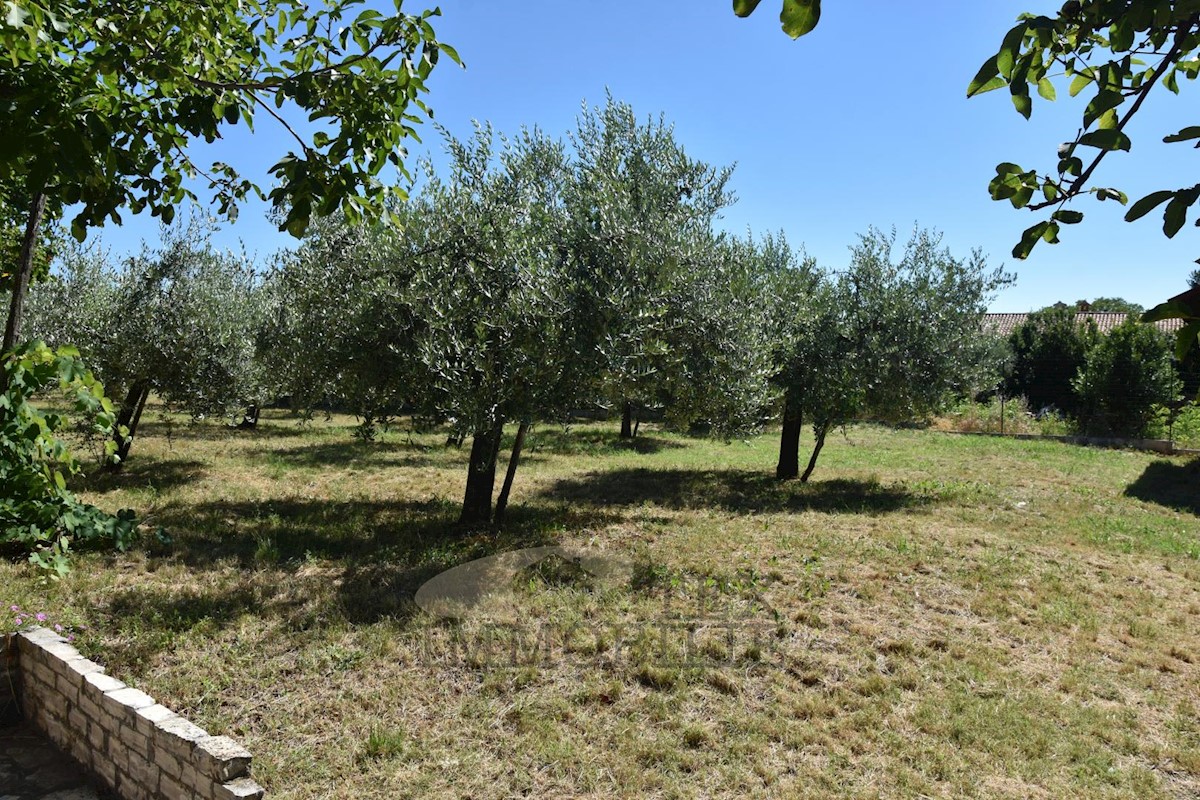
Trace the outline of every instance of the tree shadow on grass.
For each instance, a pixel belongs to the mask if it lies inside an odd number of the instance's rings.
[[[421,584],[438,573],[464,562],[509,550],[556,543],[562,531],[607,525],[618,519],[618,515],[599,509],[545,504],[513,508],[503,530],[466,529],[456,523],[460,505],[443,499],[416,502],[275,500],[262,502],[215,502],[165,508],[156,513],[153,524],[162,526],[171,538],[169,544],[150,543],[150,556],[178,560],[197,573],[230,565],[245,572],[265,568],[299,575],[310,563],[338,573],[339,607],[330,614],[354,622],[369,622],[382,618],[408,618],[415,610],[411,599]]]
[[[580,478],[562,479],[547,490],[546,495],[557,500],[600,507],[637,505],[650,503],[673,509],[716,508],[738,513],[817,511],[827,513],[855,513],[878,514],[927,505],[936,498],[928,494],[911,492],[901,487],[880,485],[877,481],[848,479],[824,480],[803,484],[796,481],[780,482],[765,474],[738,470],[659,470],[638,468],[590,473]]]
[[[307,430],[298,422],[291,423],[283,421],[272,423],[262,423],[252,428],[243,429],[218,421],[165,421],[161,419],[152,419],[144,417],[138,426],[138,437],[143,438],[161,438],[166,440],[227,441],[252,441],[266,439],[296,438],[305,436]],[[136,454],[136,443],[133,452]]]
[[[650,454],[672,449],[681,449],[687,445],[673,440],[642,435],[631,439],[622,439],[613,431],[581,430],[564,430],[559,427],[536,428],[530,433],[525,452],[533,454],[540,452],[558,455],[606,455],[623,452]]]
[[[122,590],[113,596],[107,608],[111,626],[120,632],[119,643],[95,654],[114,673],[135,672],[159,652],[173,648],[177,638],[200,630],[210,632],[227,627],[244,614],[260,614],[276,591],[274,587],[243,581],[232,587],[222,586],[216,588],[133,586]]]
[[[1184,463],[1162,460],[1151,462],[1137,479],[1127,487],[1124,493],[1127,496],[1200,516],[1200,459],[1194,459]]]
[[[181,486],[204,477],[206,464],[200,461],[183,459],[162,460],[133,458],[118,472],[97,469],[90,473],[79,476],[72,481],[71,490],[96,492],[101,494],[124,489],[153,489],[162,490]]]
[[[257,456],[272,463],[283,463],[299,467],[350,466],[393,466],[418,468],[438,465],[439,461],[430,455],[424,455],[427,449],[416,445],[381,442],[362,442],[350,440],[336,442],[304,445],[288,448],[273,448],[260,452]]]

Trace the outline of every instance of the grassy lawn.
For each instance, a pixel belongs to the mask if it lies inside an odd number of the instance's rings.
[[[1200,786],[1200,464],[1138,453],[862,426],[830,440],[811,485],[773,483],[774,438],[724,444],[645,430],[633,448],[618,444],[613,425],[535,428],[514,491],[509,524],[499,536],[454,531],[468,451],[442,448],[443,436],[391,431],[373,445],[352,441],[347,418],[301,426],[277,413],[252,433],[148,417],[125,474],[85,480],[85,497],[107,508],[134,507],[153,530],[135,553],[81,555],[68,579],[47,588],[21,563],[0,563],[0,599],[88,626],[77,643],[116,674],[209,729],[239,738],[255,755],[254,774],[274,798],[579,796],[982,797],[1194,798]],[[556,543],[591,549],[632,563],[631,579],[599,585],[542,573],[520,574],[504,608],[454,621],[433,618],[412,602],[417,587],[448,567],[506,549]]]

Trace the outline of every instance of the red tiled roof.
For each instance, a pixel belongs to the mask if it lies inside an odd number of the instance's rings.
[[[1003,336],[1007,336],[1027,320],[1028,313],[986,313],[983,322],[985,329],[989,329]],[[1129,314],[1122,312],[1077,312],[1076,321],[1081,323],[1085,319],[1093,320],[1101,333],[1107,333],[1125,321]],[[1177,318],[1164,320],[1153,323],[1158,329],[1167,333],[1173,333],[1183,327],[1183,320]]]

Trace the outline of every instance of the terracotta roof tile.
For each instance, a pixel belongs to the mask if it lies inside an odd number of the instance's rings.
[[[986,313],[984,317],[984,327],[1004,336],[1008,336],[1027,319],[1029,313]],[[1100,332],[1107,333],[1125,321],[1128,315],[1123,312],[1077,312],[1076,317],[1077,323],[1086,318],[1094,320]],[[1158,329],[1172,334],[1183,326],[1183,319],[1169,319],[1153,323]]]

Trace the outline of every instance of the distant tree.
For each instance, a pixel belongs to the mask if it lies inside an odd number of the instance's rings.
[[[1011,396],[1024,396],[1032,409],[1053,408],[1074,418],[1079,413],[1079,401],[1073,385],[1074,378],[1086,362],[1088,353],[1100,337],[1094,322],[1080,320],[1073,309],[1048,307],[1031,314],[1009,337],[1013,360],[1010,374],[1005,383],[1005,393]]]
[[[420,387],[413,351],[418,312],[411,308],[406,295],[417,263],[409,251],[413,231],[424,224],[413,204],[399,212],[403,214],[403,228],[395,230],[378,225],[350,224],[338,214],[315,222],[297,248],[281,254],[265,279],[264,289],[271,297],[272,312],[259,338],[264,365],[278,382],[279,393],[290,397],[294,406],[307,411],[337,408],[355,414],[361,422],[357,434],[365,440],[373,439],[379,426],[417,400]]]
[[[1171,358],[1172,349],[1168,338],[1153,326],[1130,320],[1103,336],[1088,353],[1084,364],[1073,381],[1073,386],[1079,397],[1079,419],[1087,432],[1131,436],[1145,435],[1158,407],[1175,400],[1178,384]]]
[[[268,313],[252,263],[234,254],[217,250],[211,245],[211,228],[199,219],[165,230],[162,246],[157,249],[148,248],[119,270],[106,263],[103,252],[70,249],[60,271],[31,292],[30,328],[54,344],[85,341],[83,352],[112,392],[124,398],[117,408],[117,425],[128,432],[117,436],[117,467],[127,458],[149,395],[153,392],[171,408],[197,416],[230,417],[266,399],[268,378],[258,357],[258,334]]]
[[[1105,312],[1114,312],[1140,316],[1145,310],[1142,305],[1119,298],[1098,297],[1091,301],[1081,300],[1077,301],[1075,306],[1078,311]]]
[[[786,244],[781,235],[757,240],[704,233],[682,260],[689,265],[685,290],[666,298],[672,322],[663,338],[668,353],[660,377],[660,394],[666,420],[681,430],[701,422],[715,434],[729,437],[758,431],[772,417],[775,394],[771,380],[774,369],[772,350],[773,333],[769,326],[769,275],[763,262],[773,257],[766,249]]]

